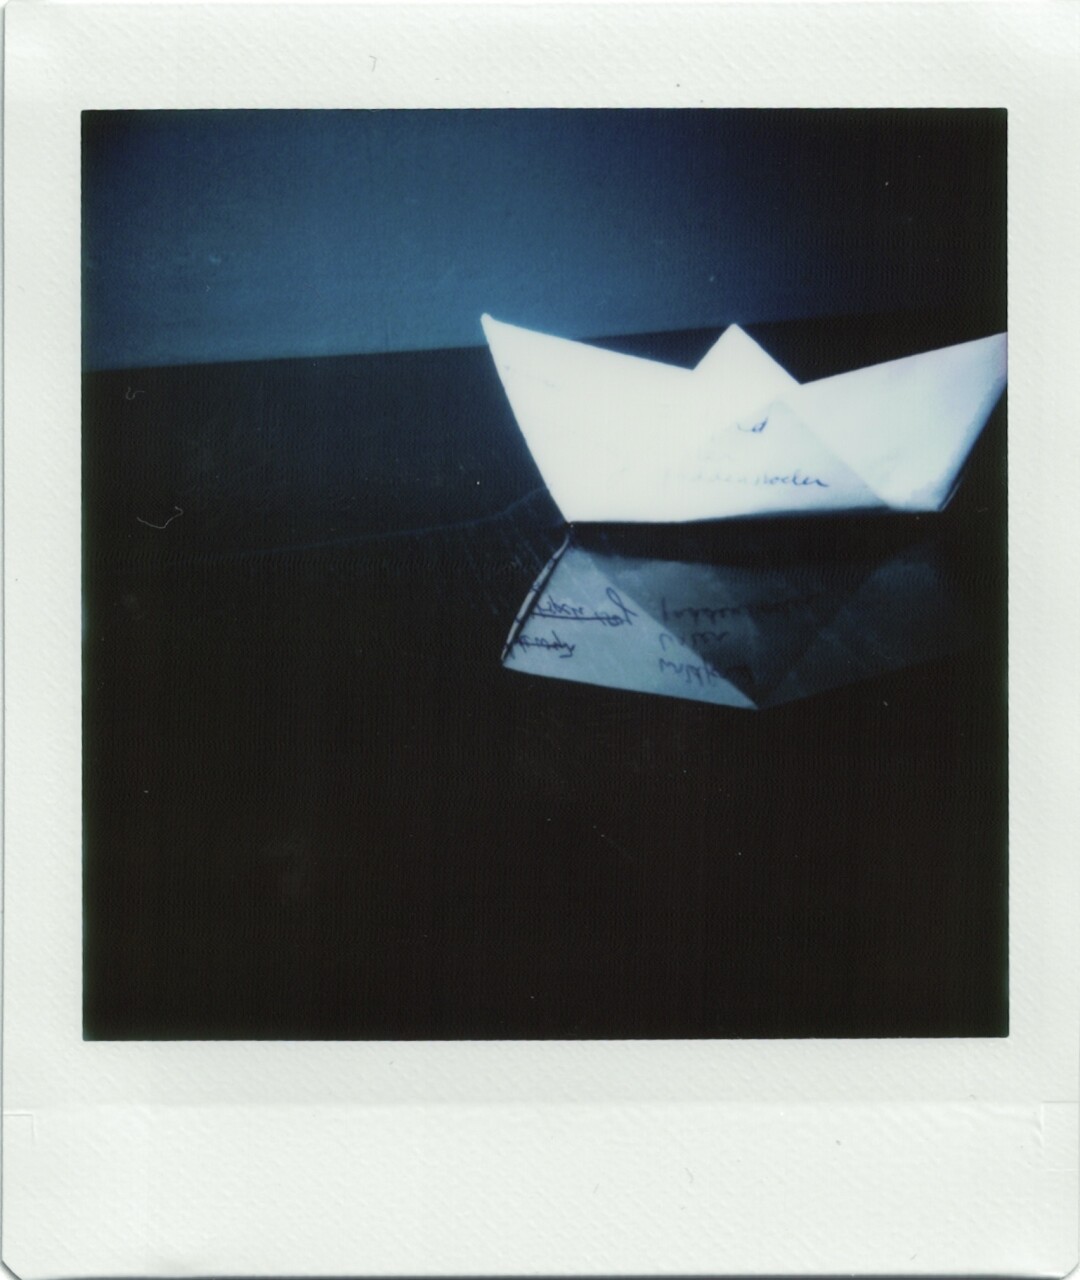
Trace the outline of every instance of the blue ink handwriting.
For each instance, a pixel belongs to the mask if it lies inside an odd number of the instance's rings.
[[[661,597],[661,615],[665,625],[672,622],[688,623],[695,627],[704,623],[714,627],[717,622],[741,618],[754,618],[787,612],[806,607],[820,598],[821,593],[812,593],[807,595],[788,597],[771,601],[765,600],[743,604],[723,606],[688,605],[677,607],[670,605],[665,597]]]
[[[557,600],[550,594],[535,608],[533,616],[579,622],[595,622],[608,627],[620,627],[624,625],[633,625],[633,620],[639,616],[637,612],[627,606],[615,588],[609,586],[606,591],[607,600],[614,606],[613,610],[594,608],[590,614],[586,606],[576,605]]]
[[[521,634],[516,637],[514,643],[525,650],[536,648],[553,652],[557,652],[561,659],[572,658],[577,646],[561,639],[553,629],[550,636],[536,636]]]

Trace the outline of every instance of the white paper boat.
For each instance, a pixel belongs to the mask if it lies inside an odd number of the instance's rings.
[[[516,419],[555,502],[568,522],[676,522],[733,517],[883,509],[912,512],[940,511],[951,498],[968,455],[1005,388],[1007,373],[1007,338],[1004,333],[800,384],[738,326],[730,326],[692,371],[517,327],[484,316],[483,328]]]

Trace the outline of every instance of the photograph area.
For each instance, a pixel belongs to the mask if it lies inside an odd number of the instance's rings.
[[[569,1039],[1003,1036],[1008,1034],[1006,299],[1006,112],[997,110],[551,110],[463,111],[93,111],[82,115],[84,1036],[88,1039]]]

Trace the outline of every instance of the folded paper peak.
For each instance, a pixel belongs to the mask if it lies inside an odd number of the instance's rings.
[[[568,522],[676,522],[734,517],[883,509],[914,512],[940,511],[951,498],[968,455],[1004,390],[1007,376],[1007,338],[1004,333],[801,384],[740,328],[732,324],[692,371],[513,326],[484,315],[482,325],[515,417],[555,502]]]

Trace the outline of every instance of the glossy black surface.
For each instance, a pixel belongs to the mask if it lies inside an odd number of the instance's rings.
[[[84,488],[85,1034],[89,1037],[399,1038],[1001,1035],[1007,1032],[1007,927],[1005,605],[1005,405],[992,417],[950,509],[915,523],[939,535],[978,639],[967,653],[756,714],[523,676],[501,668],[498,657],[517,608],[563,530],[510,413],[486,349],[124,371],[85,375]],[[1004,316],[955,313],[809,321],[750,329],[800,380],[1004,329]],[[894,537],[895,519],[734,523],[651,535],[738,549],[778,543],[840,558]],[[715,330],[614,340],[620,349],[691,364],[710,346]]]

